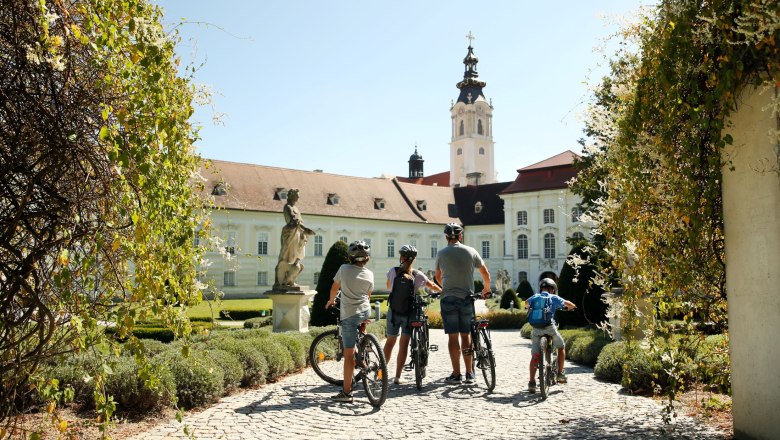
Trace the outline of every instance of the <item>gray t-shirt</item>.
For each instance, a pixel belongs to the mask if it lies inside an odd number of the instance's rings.
[[[435,267],[441,271],[442,277],[442,290],[441,299],[450,296],[455,296],[462,299],[465,298],[474,291],[474,269],[483,266],[484,262],[478,252],[473,248],[461,243],[454,243],[447,246],[439,251],[437,257]]]
[[[369,292],[373,291],[374,285],[374,275],[369,269],[351,264],[342,264],[334,277],[334,281],[339,282],[342,291],[340,303],[340,318],[343,319],[353,316],[361,312],[370,310]]]

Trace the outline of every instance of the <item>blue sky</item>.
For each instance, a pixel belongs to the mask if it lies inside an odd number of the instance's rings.
[[[469,31],[476,37],[473,44],[486,97],[493,100],[498,181],[514,180],[518,169],[569,149],[579,153],[582,123],[578,117],[589,97],[586,81],[594,82],[605,72],[603,54],[592,50],[617,28],[602,17],[625,15],[647,0],[492,1],[345,1],[155,0],[165,9],[168,28],[183,20],[179,53],[184,63],[202,64],[195,74],[195,82],[208,85],[215,93],[212,105],[198,108],[193,119],[202,125],[198,151],[207,158],[364,177],[408,174],[407,162],[416,144],[425,161],[426,176],[449,169],[450,103],[459,96],[455,84],[462,79]],[[214,113],[224,114],[222,126],[212,123]]]

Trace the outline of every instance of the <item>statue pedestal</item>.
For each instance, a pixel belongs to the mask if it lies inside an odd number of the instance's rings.
[[[313,298],[317,290],[308,290],[308,286],[302,286],[298,289],[276,290],[265,291],[265,295],[273,301],[273,331],[278,332],[291,331],[308,332],[308,325],[310,316],[308,304]]]

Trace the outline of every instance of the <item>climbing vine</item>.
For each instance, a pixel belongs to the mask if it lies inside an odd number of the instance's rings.
[[[585,156],[579,164],[580,174],[573,184],[574,191],[582,195],[601,242],[601,250],[609,256],[610,265],[601,268],[601,283],[624,288],[615,309],[621,309],[625,334],[644,329],[650,349],[659,353],[665,375],[656,379],[656,391],[668,395],[671,403],[689,380],[684,366],[696,358],[696,350],[706,332],[727,332],[727,301],[720,171],[729,164],[723,148],[734,143],[729,120],[745,87],[756,87],[774,95],[773,107],[765,110],[777,118],[780,102],[775,91],[780,83],[780,3],[770,0],[693,1],[665,0],[623,30],[625,43],[612,61],[610,75],[598,86],[589,113]],[[768,133],[774,142],[780,142],[780,132]],[[728,384],[728,371],[721,379]],[[770,161],[779,164],[777,156]]]

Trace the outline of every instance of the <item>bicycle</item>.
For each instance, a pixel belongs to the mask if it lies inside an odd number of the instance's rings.
[[[553,358],[552,354],[553,348],[552,336],[544,334],[540,336],[540,355],[537,365],[539,385],[540,394],[543,400],[547,399],[549,392],[549,388],[557,384],[558,372],[558,359],[557,352]]]
[[[388,392],[388,378],[386,361],[378,340],[374,335],[366,333],[366,325],[374,320],[369,319],[362,322],[357,331],[355,350],[355,367],[356,371],[353,377],[353,383],[361,380],[371,405],[378,408],[385,402]],[[316,374],[328,383],[339,386],[343,386],[343,368],[341,362],[344,350],[342,340],[339,313],[340,308],[338,299],[336,305],[330,309],[337,316],[337,324],[335,329],[326,331],[315,337],[309,349],[309,362]]]
[[[481,370],[489,393],[494,390],[496,383],[495,358],[493,352],[488,320],[484,319],[477,319],[474,304],[477,299],[481,299],[480,294],[472,294],[467,297],[471,300],[473,314],[470,331],[471,335],[472,371]]]
[[[411,328],[410,345],[410,363],[403,367],[405,371],[415,370],[415,383],[418,390],[422,390],[422,379],[426,376],[426,372],[429,352],[438,351],[438,346],[430,344],[428,319],[425,314],[425,310],[428,304],[428,299],[430,295],[422,295],[416,294],[411,309],[411,317],[410,324]]]

